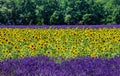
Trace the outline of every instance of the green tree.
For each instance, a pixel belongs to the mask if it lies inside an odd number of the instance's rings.
[[[58,24],[56,25],[60,24],[64,24],[64,21],[63,16],[61,12],[62,11],[54,11],[54,12],[50,18],[50,24]]]
[[[7,0],[4,1],[0,0],[0,21],[2,24],[6,24],[9,23],[10,15],[12,11],[9,5],[9,2],[11,1],[5,1]]]
[[[55,11],[59,9],[59,6],[57,0],[40,0],[42,1],[38,0],[36,1],[37,3],[36,2],[37,6],[36,11],[37,21],[39,21],[40,19],[40,22],[44,22],[42,23],[46,24],[50,24],[50,18],[51,16],[54,12]],[[41,21],[41,18],[43,20]],[[40,3],[40,4],[39,5],[39,3]],[[37,24],[38,24],[38,23],[37,22]]]
[[[95,24],[95,19],[94,21],[95,17],[93,14],[86,14],[82,17],[82,21],[80,21],[80,24]]]
[[[68,25],[72,23],[71,20],[72,18],[70,14],[69,15],[65,15],[65,21],[64,19],[65,23],[69,24]]]
[[[115,22],[118,24],[120,24],[120,6],[114,10],[113,14],[115,17]]]
[[[19,13],[21,20],[22,18],[22,24],[29,24],[30,25],[34,23],[34,20],[32,20],[36,17],[35,14],[35,8],[36,10],[35,0],[21,0],[20,4],[19,9],[22,9],[20,11],[20,15]]]
[[[0,0],[0,24],[11,25],[33,25],[31,24],[38,25],[61,24],[61,25],[64,24],[74,25],[75,24],[109,24],[120,24],[120,1],[118,0]]]

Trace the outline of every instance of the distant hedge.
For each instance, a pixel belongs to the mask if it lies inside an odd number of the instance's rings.
[[[64,24],[69,25],[82,24],[82,25],[86,24],[90,25],[95,24],[120,24],[120,1],[118,0],[0,0],[0,24],[9,25],[45,25],[62,25]]]

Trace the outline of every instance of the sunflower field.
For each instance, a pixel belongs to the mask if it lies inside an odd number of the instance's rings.
[[[114,28],[109,28],[105,27],[101,28],[94,28],[90,27],[86,28],[81,28],[77,27],[73,28],[67,27],[69,28],[56,28],[50,27],[48,28],[0,28],[0,76],[120,76],[120,28],[112,27]]]

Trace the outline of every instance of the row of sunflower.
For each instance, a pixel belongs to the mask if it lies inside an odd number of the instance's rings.
[[[60,57],[65,59],[72,58],[79,56],[84,56],[99,57],[97,56],[104,57],[113,57],[117,55],[120,55],[120,29],[118,28],[110,28],[112,29],[104,28],[94,29],[90,28],[84,29],[86,28],[77,28],[69,29],[71,28],[61,29],[63,28],[59,29],[48,28],[50,29],[42,28],[33,29],[29,28],[22,28],[24,29],[18,28],[0,28],[0,59],[2,60],[8,58],[22,58],[28,56],[46,55],[52,57]]]

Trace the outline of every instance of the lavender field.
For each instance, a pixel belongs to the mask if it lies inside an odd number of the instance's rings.
[[[84,28],[82,27],[86,28],[90,28],[88,27],[95,28],[114,28],[112,27],[120,28],[120,25],[40,25],[42,26],[36,25],[11,25],[5,26],[7,25],[0,25],[0,28],[6,28],[4,27],[9,28],[51,28],[49,27],[56,28],[74,28],[78,27],[79,28]]]
[[[45,56],[39,56],[37,57],[27,57],[23,59],[15,60],[11,59],[5,60],[6,61],[0,63],[0,75],[3,76],[120,76],[120,57],[115,57],[110,59],[102,58],[98,58],[82,57],[78,57],[74,59],[72,59],[58,63],[54,62],[54,60],[49,58]]]

